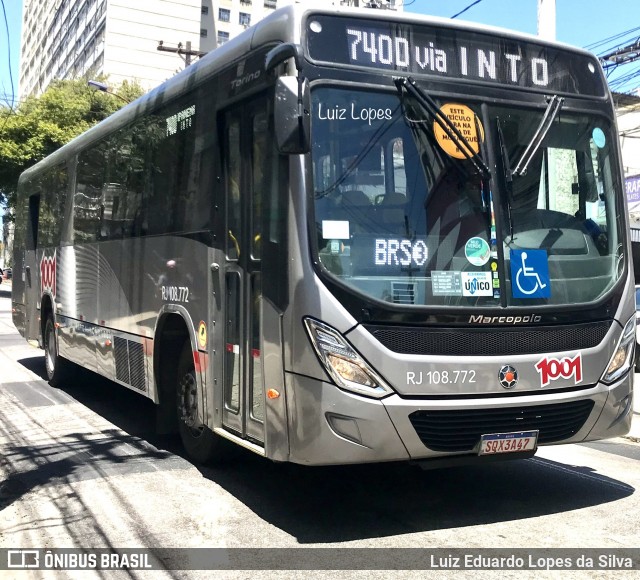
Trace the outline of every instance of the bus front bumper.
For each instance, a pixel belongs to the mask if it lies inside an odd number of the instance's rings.
[[[461,421],[469,433],[501,433],[521,430],[520,425],[529,429],[540,428],[542,445],[579,442],[621,436],[629,432],[631,421],[633,375],[630,373],[613,385],[598,384],[588,389],[564,393],[524,394],[520,397],[487,397],[459,400],[404,399],[394,394],[379,401],[343,391],[332,384],[297,375],[287,374],[287,403],[289,419],[289,460],[299,464],[314,465],[327,465],[412,460],[417,461],[432,460],[436,463],[445,458],[478,457],[479,435],[468,445],[458,448],[455,440],[459,430],[446,428],[453,422]],[[416,418],[427,413],[427,417],[446,418],[435,422],[437,444],[431,444],[431,428],[422,431]],[[482,424],[486,415],[504,416],[511,418],[497,422],[508,427],[486,429]],[[560,423],[565,426],[564,430],[550,432],[548,426]],[[572,417],[573,424],[568,426],[565,417]]]

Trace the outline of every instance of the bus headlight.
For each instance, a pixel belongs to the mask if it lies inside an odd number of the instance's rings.
[[[394,392],[385,382],[355,350],[341,334],[330,326],[310,318],[305,318],[304,322],[311,341],[320,360],[331,377],[339,387],[360,394],[377,398],[381,398]]]
[[[615,381],[628,371],[633,363],[632,358],[636,337],[636,320],[635,313],[625,326],[621,337],[611,358],[607,369],[602,378],[603,382],[609,384]]]

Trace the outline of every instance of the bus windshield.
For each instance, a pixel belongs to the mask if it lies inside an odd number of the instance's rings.
[[[369,298],[405,305],[475,307],[566,305],[595,302],[611,289],[624,270],[620,217],[623,210],[616,192],[615,132],[607,118],[559,109],[534,148],[530,147],[547,113],[544,108],[482,105],[479,101],[433,99],[440,113],[449,118],[477,154],[471,157],[460,151],[461,140],[451,136],[428,109],[408,95],[322,86],[312,92],[313,191],[317,260],[323,272]],[[525,171],[514,171],[523,157],[527,157]],[[491,175],[478,169],[492,166]]]

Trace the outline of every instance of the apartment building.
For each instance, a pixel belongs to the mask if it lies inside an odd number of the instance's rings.
[[[210,50],[217,45],[222,44],[278,7],[296,2],[304,2],[304,0],[203,0],[202,5],[203,15],[211,13],[210,27],[203,30],[208,37],[202,40],[202,46],[207,46],[202,50]],[[321,2],[312,0],[308,2],[318,6],[327,7],[333,5],[337,6],[364,7],[397,9],[401,10],[404,0],[325,0]],[[211,39],[211,32],[212,28],[215,35],[215,43]]]
[[[137,80],[146,90],[156,86],[196,59],[198,54],[208,52],[241,32],[280,6],[301,0],[24,0],[19,85],[20,99],[32,94],[41,94],[54,79],[65,79],[102,74],[108,75],[110,83],[116,85],[125,80]],[[339,5],[401,9],[402,0],[314,0],[317,6]]]

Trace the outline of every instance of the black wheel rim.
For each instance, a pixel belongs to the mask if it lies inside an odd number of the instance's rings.
[[[183,375],[178,386],[178,409],[179,419],[188,429],[193,438],[197,438],[203,433],[203,425],[197,426],[198,422],[197,415],[198,411],[197,396],[197,383],[193,372],[188,372]]]

